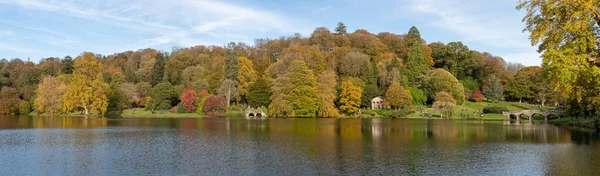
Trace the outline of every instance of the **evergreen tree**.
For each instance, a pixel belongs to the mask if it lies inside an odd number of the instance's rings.
[[[260,76],[260,77],[250,84],[248,88],[248,93],[246,97],[247,101],[250,106],[255,108],[266,107],[268,106],[270,102],[271,90],[269,81],[263,76]]]
[[[410,50],[407,57],[405,61],[405,67],[402,71],[402,75],[405,76],[410,85],[415,85],[415,81],[416,82],[418,77],[425,74],[425,73],[431,69],[431,64],[426,61],[425,54],[423,50],[423,46],[420,44],[415,44],[410,47]]]
[[[235,81],[237,86],[238,74],[239,76],[238,69],[239,59],[235,52],[235,47],[236,47],[235,43],[232,42],[228,44],[227,49],[227,56],[225,66],[225,79],[229,79]]]
[[[154,86],[163,81],[165,70],[165,66],[166,58],[165,53],[160,53],[156,55],[156,60],[152,70],[150,83],[153,87]]]
[[[420,43],[421,37],[419,30],[414,26],[412,26],[409,30],[407,34],[407,37],[410,39],[415,39],[419,41]]]
[[[504,94],[503,96],[504,91],[504,87],[501,83],[501,80],[494,75],[492,75],[486,80],[487,85],[485,85],[483,89],[483,93],[485,96],[485,97],[494,102],[501,101],[504,99]]]
[[[61,68],[61,74],[72,74],[74,67],[73,68],[74,62],[71,56],[65,56],[65,58],[61,60],[60,66]]]
[[[337,26],[335,29],[335,34],[338,35],[342,35],[347,34],[347,29],[345,28],[347,28],[345,24],[343,22],[339,22],[338,21]]]

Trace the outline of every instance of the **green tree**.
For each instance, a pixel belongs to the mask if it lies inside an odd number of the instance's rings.
[[[347,28],[346,30],[347,26],[342,22],[338,22],[337,25],[337,27],[335,29],[335,34],[338,35],[342,35],[347,34]]]
[[[427,101],[427,96],[423,90],[417,88],[411,87],[407,87],[406,89],[409,93],[413,99],[412,101],[414,105],[424,105]]]
[[[442,68],[448,71],[454,75],[457,79],[461,80],[469,76],[473,76],[477,63],[472,53],[468,47],[461,42],[451,42],[446,45],[439,43],[433,43],[429,45],[432,49],[432,56],[435,61],[435,68]]]
[[[459,105],[460,105],[465,101],[464,88],[462,85],[452,74],[447,71],[443,69],[436,69],[428,72],[422,79],[421,89],[427,93],[429,100],[433,100],[436,93],[442,91],[447,92],[452,95]]]
[[[487,82],[487,86],[486,84],[483,89],[483,93],[485,96],[485,97],[494,102],[501,101],[504,99],[504,94],[503,96],[504,90],[504,86],[501,84],[500,79],[493,75],[491,76],[490,76],[486,82]]]
[[[268,106],[270,102],[271,91],[271,87],[270,83],[264,76],[260,76],[260,77],[250,84],[248,88],[248,94],[246,97],[247,101],[250,106],[256,108],[263,107],[268,107]]]
[[[416,82],[418,77],[426,73],[427,73],[427,71],[431,70],[431,63],[428,63],[423,48],[424,47],[420,44],[415,43],[411,46],[407,57],[405,61],[405,67],[402,71],[402,75],[405,76],[409,83],[412,85]]]
[[[414,26],[412,26],[409,30],[407,34],[407,38],[408,38],[412,40],[418,40],[420,43],[421,38],[420,31]]]
[[[179,94],[177,93],[175,89],[170,83],[166,82],[162,82],[153,87],[150,93],[150,95],[152,98],[152,109],[161,110],[167,110],[174,106],[178,103],[177,99]]]
[[[317,92],[316,88],[317,82],[314,75],[312,70],[308,69],[307,65],[303,61],[295,60],[291,64],[286,75],[289,79],[293,87],[292,91],[290,93],[289,101],[291,104],[293,109],[292,112],[292,116],[311,117],[316,116],[317,108]]]
[[[271,97],[271,102],[269,105],[269,114],[276,117],[295,116],[312,117],[316,116],[317,106],[317,92],[316,88],[317,82],[313,75],[313,71],[308,68],[304,61],[298,60],[293,60],[287,69],[287,73],[276,78],[272,86],[273,93]]]
[[[148,106],[148,98],[152,88],[151,84],[148,82],[140,82],[136,84],[135,84],[137,95],[138,95],[140,100],[137,104],[140,107],[144,107]]]
[[[108,88],[107,84],[103,82],[102,65],[91,52],[85,52],[75,59],[73,77],[63,98],[63,110],[66,112],[71,112],[79,109],[83,109],[85,115],[92,113],[104,114],[106,111],[108,106],[106,93],[105,92]]]
[[[163,81],[165,70],[165,66],[166,58],[165,53],[160,53],[158,54],[157,54],[155,59],[155,63],[152,70],[151,75],[150,85],[154,86]]]
[[[61,60],[60,64],[61,70],[61,74],[72,74],[72,73],[74,69],[74,62],[71,56],[65,56],[64,59]]]
[[[347,81],[342,82],[340,88],[341,88],[340,97],[340,109],[344,112],[349,114],[353,114],[357,112],[360,106],[361,102],[361,97],[362,91],[361,87],[353,84],[351,80],[347,80]]]
[[[27,101],[25,101],[21,100],[19,104],[19,110],[18,108],[19,114],[20,115],[28,115],[31,111],[31,106],[29,102]]]
[[[537,75],[537,70],[541,71],[540,67],[533,68],[535,67],[527,67],[527,68],[520,70],[515,76],[508,84],[505,91],[508,97],[507,98],[519,100],[520,103],[524,99],[531,99],[535,96],[534,87],[535,85],[533,81]]]
[[[384,104],[393,108],[397,110],[410,110],[412,107],[412,98],[410,94],[398,83],[393,83],[388,89],[387,91],[386,91]]]
[[[368,84],[364,86],[361,96],[361,107],[366,107],[371,108],[371,100],[375,97],[380,96],[381,94],[376,84]]]
[[[203,78],[203,67],[199,65],[195,66],[190,66],[186,68],[182,71],[182,75],[181,75],[183,80],[182,83],[187,86],[193,86],[196,81],[198,80],[202,80]]]
[[[237,83],[239,72],[238,73],[239,58],[233,49],[237,46],[233,42],[228,44],[227,51],[227,56],[225,66],[225,78],[233,81],[236,82],[235,87],[237,87]]]

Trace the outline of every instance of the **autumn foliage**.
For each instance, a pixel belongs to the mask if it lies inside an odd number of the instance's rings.
[[[199,98],[194,90],[186,90],[182,96],[182,101],[183,105],[187,111],[187,112],[191,112],[195,110],[199,101]]]
[[[213,96],[215,95],[208,97],[205,101],[202,110],[205,115],[211,116],[222,117],[225,115],[226,109],[226,100],[223,98],[219,96]]]
[[[476,89],[473,93],[471,97],[471,99],[477,102],[479,102],[485,99],[485,98],[479,89]]]

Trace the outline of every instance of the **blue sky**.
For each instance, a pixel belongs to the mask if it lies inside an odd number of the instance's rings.
[[[151,47],[169,52],[172,47],[187,47],[197,45],[223,45],[230,41],[239,41],[252,44],[255,38],[275,38],[281,36],[288,36],[299,33],[306,37],[317,27],[323,26],[333,29],[338,21],[342,21],[348,26],[348,30],[365,29],[373,33],[388,32],[403,34],[412,26],[417,26],[426,42],[442,42],[461,41],[472,49],[489,52],[502,57],[509,62],[517,62],[527,65],[539,65],[541,61],[535,47],[530,46],[527,33],[521,33],[525,25],[520,21],[525,12],[515,10],[516,0],[402,0],[394,1],[372,0],[339,0],[267,1],[245,0],[239,1],[219,0],[68,0],[0,0],[0,58],[30,58],[33,62],[48,57],[76,56],[85,51],[90,51],[100,54],[108,54]]]

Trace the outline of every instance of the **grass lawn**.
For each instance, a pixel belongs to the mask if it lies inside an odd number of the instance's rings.
[[[136,110],[135,108],[135,113],[133,113],[133,109],[129,109],[125,110],[121,113],[121,117],[130,118],[172,118],[176,117],[185,118],[196,118],[207,117],[207,116],[196,113],[175,113],[167,112],[163,114],[158,113],[154,114],[153,115],[151,111],[147,111],[142,108],[137,108]]]
[[[467,115],[469,119],[477,119],[498,120],[502,120],[507,118],[501,114],[484,114],[483,117],[473,114],[477,111],[482,112],[484,107],[490,106],[494,106],[507,107],[510,111],[533,110],[533,109],[540,110],[552,110],[555,108],[547,107],[539,108],[535,105],[515,102],[500,102],[496,103],[488,102],[476,102],[466,101],[461,105],[456,106],[453,115],[450,119],[461,119],[461,114]],[[434,110],[429,106],[420,105],[414,107],[417,111],[414,113],[407,115],[407,118],[429,118],[427,117],[420,117],[420,113],[418,112],[418,107],[423,107],[425,112],[433,114],[433,118],[440,118],[439,113]]]
[[[576,119],[572,117],[568,117],[570,118],[563,118],[551,120],[548,122],[552,124],[562,125],[566,125],[591,129],[597,128],[594,125],[595,121],[594,123],[595,120],[600,120],[600,119],[596,118],[578,118]]]

